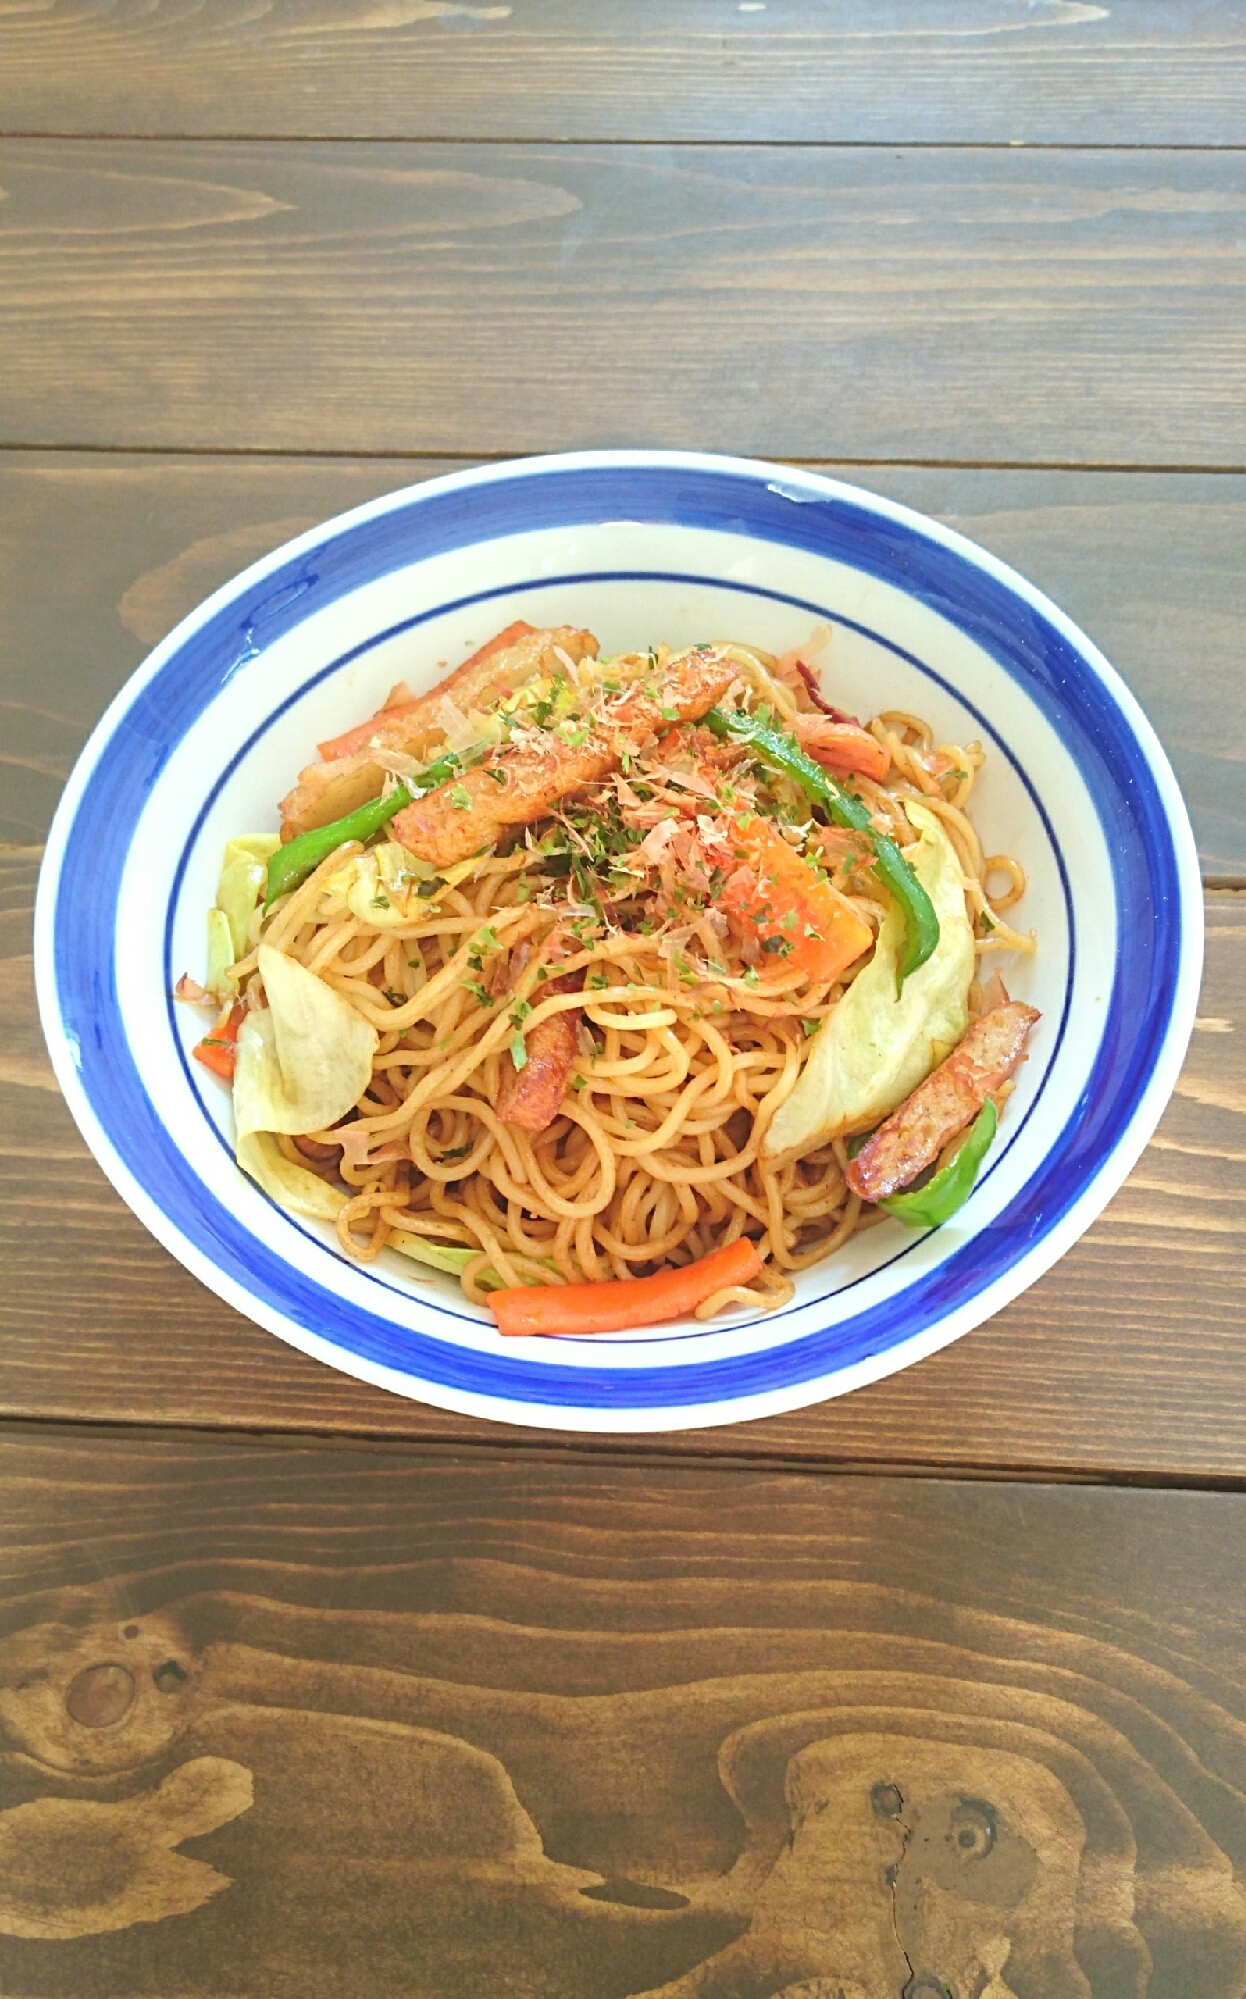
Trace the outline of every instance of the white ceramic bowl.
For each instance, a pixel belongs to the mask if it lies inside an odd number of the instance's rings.
[[[1139,706],[1088,640],[1042,595],[989,555],[934,523],[870,494],[799,470],[679,453],[605,452],[517,462],[435,481],[372,503],[290,543],[215,594],[160,645],[108,709],[70,779],[51,834],[37,905],[37,974],[43,1022],[60,1084],[95,1155],[136,1214],[194,1274],[238,1309],[297,1347],[361,1378],[447,1408],[539,1426],[605,1431],[680,1429],[761,1416],[833,1396],[910,1364],[982,1321],[1044,1272],[1097,1215],[1140,1153],[1173,1086],[1192,1023],[1201,966],[1201,894],[1194,844],[1174,776]],[[1034,961],[1006,963],[1009,988],[1044,1015],[981,1181],[953,1224],[920,1236],[889,1220],[802,1279],[792,1306],[770,1317],[681,1324],[610,1338],[504,1341],[448,1279],[423,1280],[396,1254],[362,1268],[342,1259],[328,1231],[280,1212],[233,1165],[227,1094],[187,1059],[199,1018],[170,1000],[177,974],[202,968],[204,925],[226,836],[276,826],[276,804],[316,743],[371,711],[398,678],[419,687],[506,622],[587,624],[608,650],[732,637],[780,652],[823,622],[832,628],[829,686],[847,709],[906,708],[932,719],[938,741],[981,737],[990,755],[973,807],[988,852],[1006,849],[1024,861],[1030,886],[1019,916],[1041,939]]]

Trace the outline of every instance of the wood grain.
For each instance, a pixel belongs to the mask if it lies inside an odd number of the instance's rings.
[[[484,1999],[502,1990],[533,1999],[937,1999],[1238,1999],[1246,1971],[1245,1500],[1241,1497],[551,1465],[479,1454],[471,1465],[398,1451],[46,1433],[35,1427],[0,1444],[0,1978],[10,1999],[128,1999],[151,1995]]]
[[[455,466],[431,461],[185,457],[13,452],[0,454],[0,784],[0,842],[42,839],[64,778],[89,729],[148,647],[228,576],[302,528],[390,489]],[[824,469],[943,519],[1019,568],[1082,624],[1122,673],[1162,737],[1190,805],[1204,870],[1212,878],[1246,880],[1246,680],[1246,611],[1239,585],[1246,568],[1246,479],[1239,475],[1055,473],[827,465]]]
[[[1240,1263],[1246,1183],[1246,897],[1222,892],[1208,896],[1208,965],[1198,1029],[1171,1108],[1130,1181],[1079,1245],[1019,1301],[955,1346],[889,1381],[816,1409],[739,1426],[657,1439],[580,1439],[549,1433],[556,1445],[613,1455],[642,1453],[1108,1477],[1246,1478],[1246,1351],[1242,1348]],[[473,1444],[531,1443],[532,1433],[441,1413],[339,1376],[265,1335],[207,1292],[165,1253],[126,1210],[89,1157],[57,1092],[35,1019],[27,955],[33,857],[0,855],[0,969],[7,1027],[0,1079],[0,1262],[7,1276],[0,1312],[0,1414],[285,1431],[309,1429]]]
[[[0,147],[0,443],[497,454],[626,440],[821,458],[1246,468],[1246,348],[1240,338],[1246,277],[1246,153],[843,149],[8,141]]]
[[[258,7],[246,0],[216,0],[209,10],[158,0],[142,7],[26,6],[11,3],[0,11],[0,125],[24,132],[392,137],[979,142],[1241,145],[1246,135],[1246,33],[1238,10],[1187,0],[1113,0],[1110,6],[1055,0],[899,0],[867,7],[844,0],[815,8],[789,0],[739,6],[732,0],[630,0],[626,7],[593,6],[588,0],[523,0],[523,4],[450,4],[450,0],[393,0],[363,7],[341,0]]]

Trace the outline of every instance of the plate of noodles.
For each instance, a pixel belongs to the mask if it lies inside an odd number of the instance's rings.
[[[1089,1225],[1138,1157],[1171,1091],[1191,1028],[1201,966],[1201,895],[1193,840],[1175,779],[1137,703],[1088,640],[1038,590],[963,538],[886,500],[801,470],[683,453],[600,452],[490,466],[390,495],[292,541],[215,594],[158,646],[104,716],[66,787],[39,884],[36,960],[42,1018],[60,1083],[94,1154],[140,1219],[205,1284],[270,1331],[354,1376],[450,1409],[559,1429],[642,1431],[719,1424],[810,1404],[904,1367],[973,1327],[1037,1278]]]

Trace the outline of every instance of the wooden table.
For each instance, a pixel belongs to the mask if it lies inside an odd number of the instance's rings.
[[[1246,596],[1246,28],[1240,7],[1189,0],[679,0],[278,0],[0,0],[0,559],[3,1285],[0,1349],[0,1989],[8,1999],[485,1999],[774,1999],[1239,1999],[1246,1988]],[[239,567],[326,514],[452,466],[534,450],[629,442],[720,448],[822,465],[956,524],[1044,586],[1103,645],[1159,727],[1189,799],[1205,868],[1209,959],[1198,1027],[1172,1107],[1126,1188],[1057,1269],[984,1328],[900,1377],[819,1409],[725,1430],[646,1440],[533,1437],[388,1398],[285,1349],[201,1289],[134,1222],[91,1161],[52,1083],[30,992],[29,919],[41,840],[67,769],[111,693],[178,616]]]

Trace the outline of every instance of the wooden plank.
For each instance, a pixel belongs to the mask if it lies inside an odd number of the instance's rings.
[[[449,466],[429,461],[117,456],[11,452],[0,455],[0,701],[0,842],[42,839],[64,778],[90,727],[144,652],[193,606],[242,566],[315,521]],[[1083,625],[1127,679],[1161,735],[1189,800],[1205,872],[1215,879],[1246,879],[1246,687],[1239,665],[1246,652],[1246,612],[1239,585],[1246,568],[1246,478],[1236,475],[1058,473],[831,466],[824,468],[941,518],[1016,565]]]
[[[1241,1249],[1246,1183],[1246,895],[1209,895],[1208,966],[1199,1027],[1175,1097],[1150,1148],[1104,1216],[1051,1273],[985,1327],[903,1375],[817,1409],[730,1428],[651,1440],[552,1438],[605,1454],[648,1453],[1096,1476],[1246,1477],[1246,1356],[1241,1337]],[[0,1071],[0,1263],[7,1275],[0,1315],[0,1415],[291,1431],[312,1430],[475,1443],[532,1442],[532,1433],[460,1419],[352,1382],[282,1346],[203,1290],[133,1219],[90,1159],[56,1090],[35,1019],[27,952],[33,857],[0,854],[4,920],[0,965],[7,1034]]]
[[[325,518],[445,468],[437,463],[400,460],[358,462],[0,453],[0,625],[7,633],[0,665],[0,843],[42,839],[69,768],[108,702],[154,644],[213,589],[283,541]]]
[[[1246,1636],[1246,1501],[1242,1497],[566,1466],[480,1455],[471,1467],[401,1452],[35,1432],[7,1436],[0,1452],[5,1634],[0,1641],[0,1977],[10,1999],[121,1999],[351,1993],[354,1999],[482,1999],[501,1990],[546,1999],[818,1999],[1050,1994],[1053,1999],[1237,1999],[1246,1971],[1246,1702],[1239,1665]]]
[[[0,443],[496,454],[619,441],[873,460],[1246,468],[1246,348],[1240,338],[1246,265],[1246,154],[1181,152],[389,145],[6,142],[0,149]]]
[[[610,8],[579,0],[526,0],[524,5],[430,5],[425,0],[361,9],[346,0],[269,10],[221,0],[209,10],[162,5],[73,11],[10,6],[0,16],[0,124],[11,130],[63,133],[620,139],[1241,144],[1246,136],[1246,32],[1237,11],[1188,0],[1113,0],[1111,7],[1057,0],[892,0],[883,5],[841,0],[814,8],[793,0],[683,0],[676,10],[651,0]]]

